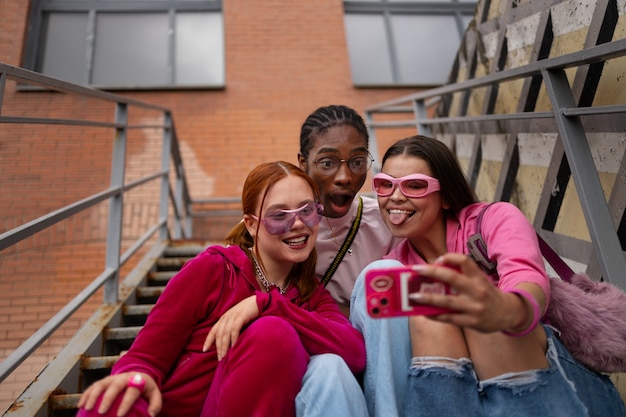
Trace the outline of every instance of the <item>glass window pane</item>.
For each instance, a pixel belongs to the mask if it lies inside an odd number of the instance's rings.
[[[175,63],[175,84],[180,85],[203,85],[220,86],[224,85],[224,47],[222,13],[178,13],[176,20],[176,37],[175,48],[176,52]]]
[[[44,35],[44,45],[40,66],[42,73],[71,82],[82,84],[86,82],[87,72],[86,59],[87,35],[87,15],[76,13],[55,13],[47,16],[47,29]]]
[[[345,20],[347,43],[350,61],[353,82],[357,85],[389,84],[393,82],[393,78],[388,44],[382,15],[346,14]]]
[[[405,84],[441,84],[446,81],[461,41],[454,16],[392,16],[392,28],[399,64],[399,82]]]
[[[171,72],[168,66],[168,15],[163,13],[130,14],[114,13],[100,13],[97,19],[95,52],[92,84],[107,86],[141,86],[166,85],[171,83]]]
[[[462,19],[464,26],[464,31],[467,30],[468,27],[471,22],[474,18],[474,16],[472,15],[464,15],[463,14]]]

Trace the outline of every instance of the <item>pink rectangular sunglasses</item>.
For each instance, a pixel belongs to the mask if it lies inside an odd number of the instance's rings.
[[[403,195],[410,198],[419,198],[424,197],[432,193],[440,190],[440,185],[438,180],[432,177],[422,174],[413,174],[398,178],[395,178],[383,173],[378,173],[372,178],[373,189],[378,196],[385,197],[392,195],[398,185]]]

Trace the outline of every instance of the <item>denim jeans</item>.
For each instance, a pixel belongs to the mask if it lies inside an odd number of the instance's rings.
[[[351,417],[368,417],[367,409],[362,389],[357,380],[340,356],[333,354],[312,355],[302,382],[302,387],[296,398],[296,417],[320,417],[324,416]]]
[[[369,316],[366,310],[364,280],[364,276],[368,269],[386,267],[401,266],[400,262],[393,260],[379,260],[371,263],[361,272],[355,284],[351,298],[351,306],[350,319],[354,327],[358,329],[364,336],[366,347],[366,366],[363,381],[364,392],[370,417],[403,417],[405,408],[406,392],[408,385],[408,370],[411,364],[411,349],[408,326],[408,321],[406,317],[386,319],[374,319]]]
[[[371,263],[360,275],[356,282],[351,301],[351,321],[365,336],[367,361],[364,379],[364,389],[370,417],[398,417],[483,416],[532,417],[548,415],[552,416],[587,417],[626,416],[623,403],[617,391],[608,377],[589,370],[574,359],[556,337],[552,328],[544,326],[548,339],[547,357],[549,368],[502,375],[485,381],[477,381],[470,359],[448,360],[441,358],[411,358],[409,333],[407,320],[403,318],[385,319],[374,319],[368,316],[365,306],[364,275],[367,270],[376,267],[398,266],[398,261],[384,260]]]

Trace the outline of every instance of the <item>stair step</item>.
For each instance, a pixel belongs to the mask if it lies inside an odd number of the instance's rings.
[[[143,326],[129,326],[127,327],[123,327],[109,328],[104,330],[104,336],[107,341],[126,340],[130,340],[135,338]]]
[[[154,271],[148,273],[148,281],[149,285],[163,285],[169,281],[179,270],[174,271]]]
[[[105,343],[103,355],[113,355],[117,354],[121,351],[129,349],[133,343],[143,326],[139,325],[140,326],[133,326],[110,328],[104,330],[103,335]]]
[[[136,289],[136,293],[137,297],[142,298],[146,298],[157,297],[161,295],[165,288],[165,286],[151,286],[149,287],[139,287]]]
[[[150,312],[154,306],[154,303],[149,303],[151,304],[127,305],[122,307],[123,325],[126,326],[144,326]],[[156,298],[154,300],[156,303]]]
[[[169,247],[164,250],[164,257],[193,257],[205,250],[208,245],[186,245],[184,246],[173,246]]]
[[[81,363],[81,370],[92,370],[111,369],[114,364],[118,361],[121,355],[108,355],[110,356],[87,357],[82,358]]]
[[[141,316],[148,315],[154,306],[154,304],[142,304],[140,305],[129,305],[123,306],[123,316]]]
[[[54,394],[50,396],[50,405],[51,409],[55,411],[64,410],[76,410],[78,407],[78,402],[82,394]]]
[[[181,268],[185,263],[194,257],[179,257],[163,258],[164,257],[157,259],[156,263],[157,267],[161,270],[177,270]]]

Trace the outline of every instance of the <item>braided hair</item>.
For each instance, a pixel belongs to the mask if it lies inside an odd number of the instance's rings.
[[[368,143],[369,135],[366,126],[362,117],[353,109],[344,105],[331,105],[320,107],[308,116],[301,128],[300,139],[300,154],[307,157],[312,146],[315,136],[325,133],[329,129],[333,127],[347,125],[353,126],[363,137],[365,142],[365,146],[368,147]]]

